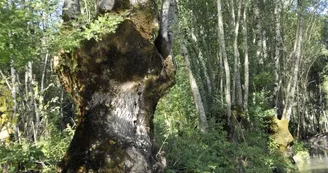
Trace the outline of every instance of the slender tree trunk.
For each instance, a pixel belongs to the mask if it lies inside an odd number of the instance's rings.
[[[186,44],[182,44],[182,49],[185,59],[186,66],[188,71],[190,85],[192,90],[193,96],[195,103],[197,111],[199,114],[199,125],[200,129],[202,132],[206,132],[206,130],[208,127],[207,117],[206,116],[204,107],[200,93],[196,80],[193,75],[191,70],[189,56],[188,51],[185,45]]]
[[[47,66],[49,55],[47,51],[45,55],[44,65],[41,78],[40,86],[40,90],[37,96],[38,98],[39,103],[37,104],[39,105],[38,108],[40,118],[39,119],[39,128],[40,128],[47,129],[43,127],[47,127],[48,122],[48,118],[45,113],[44,104],[44,94],[46,89],[44,88],[46,75],[47,71]],[[42,133],[40,130],[39,134],[40,133],[39,135],[44,132],[44,135],[47,136],[48,136],[48,131],[46,130],[45,129]],[[42,117],[42,122],[41,120]]]
[[[208,85],[210,84],[209,81],[208,75],[203,72],[205,72],[204,68],[203,68],[205,64],[202,64],[201,59],[203,59],[203,55],[202,51],[196,41],[197,40],[195,36],[190,42],[189,42],[194,54],[195,59],[192,62],[192,58],[190,62],[191,68],[194,67],[194,73],[202,79],[204,78],[206,79],[204,83],[204,80],[199,80],[199,83],[202,89],[203,90],[200,90],[201,93],[204,97],[202,97],[203,103],[205,110],[205,115],[207,111],[207,107],[211,106],[210,105],[208,102],[208,101],[205,96],[204,95],[209,93],[209,90]],[[194,57],[192,56],[191,56],[189,57]],[[193,38],[193,33],[192,36]]]
[[[210,96],[212,93],[212,85],[211,78],[208,72],[208,67],[206,65],[205,61],[205,57],[199,44],[198,45],[198,40],[196,36],[192,30],[191,35],[191,37],[195,45],[194,47],[197,49],[198,56],[197,54],[198,61],[201,63],[199,63],[201,66],[202,67],[200,71],[202,71],[206,80],[206,84],[207,92]]]
[[[64,122],[64,89],[61,89],[60,92],[60,97],[59,101],[60,99],[59,108],[60,121],[61,123],[60,122],[61,131],[63,131],[65,129],[67,124]]]
[[[232,96],[232,104],[237,106],[240,108],[242,108],[242,90],[241,86],[240,69],[240,57],[238,47],[238,38],[239,34],[241,10],[242,4],[242,0],[238,0],[238,4],[237,15],[235,18],[234,9],[234,4],[231,5],[232,9],[232,17],[234,21],[233,23],[234,31],[234,40],[233,44],[234,60],[234,75],[233,79]]]
[[[231,86],[230,79],[231,81],[230,74],[230,68],[229,66],[228,59],[226,51],[225,39],[224,32],[223,21],[221,5],[221,0],[217,0],[218,21],[218,39],[220,47],[220,50],[223,58],[225,73],[225,95],[227,107],[227,114],[228,122],[230,121],[231,113]]]
[[[40,89],[42,92],[44,90],[44,86],[45,80],[47,69],[47,64],[49,55],[50,54],[46,53],[45,57],[43,70],[41,78]]]
[[[27,115],[27,124],[26,129],[27,135],[26,137],[35,143],[36,143],[37,139],[37,122],[38,116],[36,108],[35,95],[35,87],[33,79],[33,64],[31,61],[27,63],[25,73],[25,92],[28,103],[27,102],[28,111],[29,111]]]
[[[217,57],[218,55],[219,65],[219,89],[220,103],[223,103],[219,105],[221,106],[219,107],[223,108],[224,106],[223,107],[224,99],[224,93],[225,89],[224,84],[224,67],[223,62],[222,53],[220,50],[218,54]]]
[[[283,118],[287,119],[289,120],[291,115],[292,109],[294,102],[295,92],[298,80],[298,76],[301,57],[302,35],[303,37],[303,27],[302,23],[303,23],[302,11],[302,7],[301,0],[298,0],[298,20],[296,38],[294,47],[294,51],[293,56],[295,59],[295,63],[292,76],[287,88],[287,97],[285,103],[285,107],[283,113]]]
[[[274,91],[275,99],[275,103],[276,115],[277,117],[281,117],[283,108],[282,99],[282,93],[281,89],[282,81],[281,70],[280,66],[282,53],[282,42],[281,29],[280,18],[281,6],[281,2],[276,2],[275,5],[274,16],[275,14],[275,42],[276,40],[275,49],[275,56],[274,60],[275,66],[275,87]]]
[[[39,101],[39,94],[40,96],[38,85],[36,84],[35,77],[33,73],[33,63],[31,60],[28,64],[30,72],[29,71],[30,79],[30,92],[32,93],[31,102],[31,106],[33,110],[31,113],[33,116],[32,115],[33,133],[33,139],[34,143],[36,143],[38,139],[39,135],[40,119],[40,115],[39,106],[40,108]],[[38,102],[37,100],[38,99]]]
[[[256,57],[258,58],[258,62],[261,64],[263,62],[262,51],[262,33],[261,35],[262,29],[262,24],[260,14],[259,1],[257,0],[253,0],[253,5],[254,3],[253,9],[254,17],[255,29],[254,33],[253,44],[256,44]]]
[[[26,65],[25,68],[25,78],[24,82],[25,90],[25,99],[26,111],[23,115],[23,119],[25,120],[24,127],[25,134],[24,134],[27,139],[31,140],[31,136],[30,136],[32,129],[31,131],[32,125],[32,119],[33,115],[30,113],[34,112],[30,109],[32,109],[31,104],[31,94],[29,94],[31,89],[29,77],[30,77],[29,73],[30,71],[28,67],[30,66]],[[33,140],[33,135],[32,138]]]
[[[152,43],[154,31],[158,30],[159,23],[153,1],[135,1],[125,4],[114,1],[105,1],[114,3],[113,8],[109,10],[106,6],[99,6],[104,11],[117,10],[133,8],[138,6],[138,10],[130,10],[134,13],[120,24],[114,34],[104,34],[98,42],[93,39],[84,41],[80,48],[72,52],[62,53],[57,57],[59,63],[56,67],[59,78],[65,89],[69,92],[79,108],[79,122],[74,136],[61,166],[63,173],[74,172],[134,172],[138,173],[161,172],[165,166],[165,160],[160,154],[156,156],[156,150],[154,146],[153,127],[153,114],[159,98],[174,84],[175,66],[173,62],[172,48],[171,46],[173,37],[171,32],[170,21],[175,9],[173,0],[163,2],[160,34],[154,43]],[[71,69],[64,64],[78,62],[76,70]]]
[[[11,64],[11,93],[13,101],[13,110],[12,119],[14,119],[17,115],[17,98],[16,94],[17,90],[16,71],[16,70],[13,65],[14,65],[14,61],[12,59]],[[16,123],[15,132],[15,139],[18,143],[22,142],[20,140],[20,132],[19,123]]]
[[[268,51],[269,51],[267,46],[267,42],[268,38],[267,35],[267,31],[264,29],[262,29],[261,43],[262,45],[262,59],[260,63],[263,64],[265,60],[266,60],[269,55],[267,54],[269,54]]]
[[[245,110],[247,116],[248,112],[248,103],[249,85],[249,66],[248,49],[248,41],[247,20],[247,16],[248,0],[244,0],[244,9],[243,18],[243,22],[244,28],[243,26],[244,36],[244,52],[245,56],[244,61],[244,97],[244,103],[243,108],[244,106],[244,112]]]

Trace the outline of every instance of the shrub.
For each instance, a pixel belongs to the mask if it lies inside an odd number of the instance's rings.
[[[0,145],[0,172],[7,172],[11,173],[24,171],[36,171],[49,172],[55,172],[57,163],[64,155],[73,135],[73,131],[71,127],[67,127],[69,128],[65,129],[63,135],[58,132],[54,132],[50,138],[46,139],[35,144],[28,143],[23,140],[20,144],[13,142],[8,145]]]

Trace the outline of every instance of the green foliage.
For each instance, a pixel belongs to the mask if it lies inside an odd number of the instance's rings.
[[[164,132],[166,135],[177,135],[181,131],[195,128],[197,126],[198,118],[196,114],[196,109],[193,103],[193,97],[191,91],[190,85],[188,80],[188,75],[186,69],[184,65],[184,57],[180,56],[175,56],[178,67],[177,74],[176,83],[171,89],[169,93],[162,98],[158,104],[155,115],[156,118],[154,119],[155,123],[159,123],[160,126],[165,127],[166,131]]]
[[[326,94],[327,93],[328,93],[328,76],[324,75],[326,76],[323,77],[322,88]],[[328,95],[327,94],[325,96],[327,100],[328,96]]]
[[[163,150],[167,151],[166,155],[168,162],[168,172],[197,172],[201,173],[208,172],[239,172],[239,171],[252,173],[255,172],[271,172],[275,169],[280,169],[280,171],[285,172],[289,166],[289,161],[281,154],[275,150],[270,151],[268,147],[269,139],[265,132],[257,131],[250,131],[246,134],[245,138],[247,142],[239,143],[234,143],[227,141],[227,132],[223,130],[222,124],[212,124],[209,131],[204,134],[196,130],[191,130],[180,132],[178,136],[170,136],[163,141]]]
[[[268,124],[265,120],[266,116],[272,115],[272,111],[269,107],[267,97],[268,93],[264,92],[260,92],[254,95],[254,100],[250,109],[250,116],[253,121],[253,129],[245,131],[245,142],[239,143],[233,143],[228,140],[228,134],[224,122],[218,123],[211,122],[208,131],[204,134],[197,129],[198,122],[198,118],[192,96],[185,66],[183,64],[183,57],[177,55],[177,61],[178,67],[176,84],[165,97],[161,99],[157,107],[154,121],[155,125],[155,135],[160,151],[166,151],[167,167],[167,172],[187,172],[198,173],[227,172],[227,173],[240,171],[249,173],[258,172],[270,172],[274,169],[282,172],[286,171],[289,166],[289,161],[278,152],[269,148],[269,137],[267,133]]]
[[[63,49],[66,51],[70,51],[76,48],[80,47],[81,41],[86,40],[94,39],[96,40],[100,40],[102,35],[110,33],[114,33],[119,24],[128,17],[129,11],[125,11],[120,13],[106,13],[103,15],[98,16],[98,18],[92,22],[85,19],[85,16],[81,16],[76,20],[63,25],[65,26],[60,29],[59,35],[55,38],[54,42],[54,46],[58,47],[58,49]]]
[[[274,82],[274,76],[271,72],[267,71],[264,71],[254,77],[254,83],[256,84],[256,88],[261,90],[264,89],[267,91],[269,90],[267,89],[272,89],[273,85],[272,85]]]
[[[67,149],[68,145],[71,140],[74,133],[73,129],[68,126],[62,135],[54,130],[50,138],[41,141],[36,144],[32,144],[28,142],[23,140],[20,144],[13,142],[9,144],[5,145],[0,145],[0,172],[6,172],[13,173],[22,171],[33,170],[40,170],[51,173],[56,171],[56,165],[64,155]]]
[[[220,88],[222,78],[224,86],[224,73],[221,66],[219,47],[217,36],[217,1],[206,2],[181,0],[179,4],[179,29],[179,33],[174,31],[176,35],[181,34],[178,38],[186,38],[186,40],[176,40],[176,44],[185,41],[189,50],[192,67],[198,82],[203,84],[204,88],[200,88],[210,122],[209,130],[205,134],[198,131],[198,115],[195,108],[183,57],[177,55],[176,59],[179,68],[177,74],[177,83],[165,97],[158,104],[155,119],[155,135],[160,149],[166,152],[168,167],[168,172],[273,172],[287,172],[287,168],[291,168],[290,161],[276,150],[277,145],[269,140],[268,132],[269,118],[276,114],[273,108],[274,76],[274,58],[276,42],[274,7],[275,3],[269,2],[265,4],[259,3],[259,17],[254,16],[253,9],[255,1],[251,1],[247,10],[248,18],[247,22],[250,65],[250,85],[249,113],[250,127],[244,128],[245,142],[237,143],[228,141],[228,132],[226,123],[221,121],[226,118],[224,105],[219,98],[224,98],[224,93],[220,93],[225,88]],[[0,69],[6,73],[10,63],[16,67],[23,67],[27,61],[39,61],[45,53],[56,54],[62,49],[69,51],[78,48],[83,40],[100,40],[103,34],[113,33],[119,24],[130,15],[128,11],[117,13],[109,13],[96,17],[95,1],[87,0],[81,1],[81,16],[74,21],[69,22],[62,26],[58,10],[62,4],[55,0],[38,0],[28,1],[14,0],[8,1],[0,0]],[[42,135],[33,145],[31,139],[23,139],[21,143],[4,141],[0,148],[0,172],[17,172],[31,170],[42,170],[42,172],[55,172],[56,163],[62,158],[73,134],[73,130],[69,127],[63,132],[59,131],[65,123],[72,121],[67,114],[74,112],[74,107],[69,106],[63,97],[59,98],[60,91],[59,87],[52,87],[55,82],[46,75],[46,80],[49,87],[40,92],[38,84],[29,85],[18,84],[17,99],[19,110],[16,117],[10,117],[12,104],[10,90],[4,90],[5,80],[1,80],[0,103],[0,127],[9,125],[12,133],[16,127],[17,116],[32,123],[33,111],[43,113],[42,122],[47,126],[39,126],[39,132],[47,131],[48,135]],[[328,55],[327,50],[321,43],[327,43],[327,16],[311,14],[312,5],[304,16],[304,33],[301,68],[299,72],[301,80],[298,89],[302,94],[302,84],[320,86],[320,91],[312,93],[311,103],[304,102],[304,107],[315,106],[318,100],[323,100],[321,94],[327,99],[328,87],[327,69],[320,70],[325,67],[326,61],[321,61]],[[278,74],[287,78],[294,62],[292,58],[297,22],[297,16],[291,3],[291,9],[287,6],[283,5],[285,9],[281,12],[281,25],[283,41],[282,56],[280,60],[282,72]],[[231,21],[232,7],[238,7],[231,1],[223,1],[223,15],[226,46],[229,57],[233,54],[233,45],[234,29]],[[244,53],[242,35],[240,31],[238,45],[242,66]],[[42,71],[43,66],[39,63],[32,67],[36,77],[35,81],[39,82],[40,77],[37,73]],[[303,144],[297,141],[293,145],[294,153],[302,152],[306,150]],[[211,96],[208,91],[209,86],[205,78],[204,71],[208,72],[213,91]],[[318,67],[311,75],[310,67],[316,59],[320,59]],[[41,104],[36,109],[28,108],[32,99]],[[319,74],[322,81],[312,82],[313,77]],[[24,75],[21,70],[17,75],[23,84]],[[261,25],[260,38],[256,30],[258,21]],[[257,40],[263,39],[262,45],[257,45]],[[312,116],[312,111],[304,109],[306,113]],[[233,61],[230,57],[229,64],[233,68]],[[175,46],[175,52],[179,51],[179,46]],[[324,121],[324,117],[320,116],[320,123]],[[162,1],[156,0],[158,7]],[[31,90],[24,92],[30,86]]]
[[[8,1],[0,0],[0,22],[1,20],[0,29],[0,66],[4,68],[8,67],[11,59],[16,60],[14,66],[20,66],[24,64],[34,56],[38,53],[40,45],[41,33],[38,24],[42,17],[37,15],[39,9],[34,8],[33,10],[31,9],[35,6],[36,2],[26,2],[25,5],[21,4],[17,1]],[[30,4],[32,8],[27,8]]]
[[[7,130],[11,130],[11,129],[17,120],[17,118],[12,118],[11,114],[12,116],[11,108],[13,104],[10,91],[8,90],[4,84],[4,81],[0,81],[0,129],[1,129],[6,126]],[[1,136],[0,138],[1,140]]]
[[[0,165],[6,165],[1,167],[8,167],[10,167],[9,172],[17,172],[20,170],[32,169],[36,169],[37,166],[36,161],[40,161],[44,156],[44,154],[41,150],[41,148],[42,147],[33,145],[23,142],[22,144],[18,144],[16,143],[12,144],[8,147],[1,146],[0,153],[2,160],[1,158]],[[2,171],[5,172],[7,171],[3,168],[2,169]]]
[[[293,153],[295,153],[304,151],[308,151],[308,148],[305,144],[305,143],[299,140],[295,140],[294,142],[293,140],[293,147],[292,145]]]

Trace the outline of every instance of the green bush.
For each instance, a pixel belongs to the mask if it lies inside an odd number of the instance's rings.
[[[213,128],[206,133],[202,133],[196,130],[189,132],[182,132],[177,136],[171,136],[162,141],[164,151],[166,152],[167,166],[167,172],[190,172],[194,173],[227,172],[227,173],[234,172],[240,172],[240,171],[248,173],[259,172],[271,172],[275,170],[279,172],[285,172],[289,166],[284,159],[286,159],[278,152],[269,150],[268,145],[269,140],[267,135],[258,131],[248,132],[246,136],[245,135],[246,142],[238,143],[232,143],[227,140],[227,133],[222,129],[222,125],[218,125],[220,128]]]
[[[7,172],[12,173],[31,170],[35,171],[40,170],[43,172],[55,172],[57,163],[64,155],[73,135],[73,130],[69,127],[65,129],[63,135],[58,132],[54,132],[52,136],[48,139],[41,141],[36,144],[32,144],[25,141],[23,141],[19,144],[15,142],[10,143],[6,145],[0,145],[0,172]]]

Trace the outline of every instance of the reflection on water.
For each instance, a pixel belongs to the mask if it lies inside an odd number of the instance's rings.
[[[311,157],[308,163],[305,167],[305,169],[300,172],[303,173],[328,173],[328,156],[313,156],[315,157]]]
[[[321,134],[317,134],[309,139],[308,142],[310,148],[309,152],[311,156],[309,160],[306,165],[306,173],[328,173],[328,133],[319,133]]]

